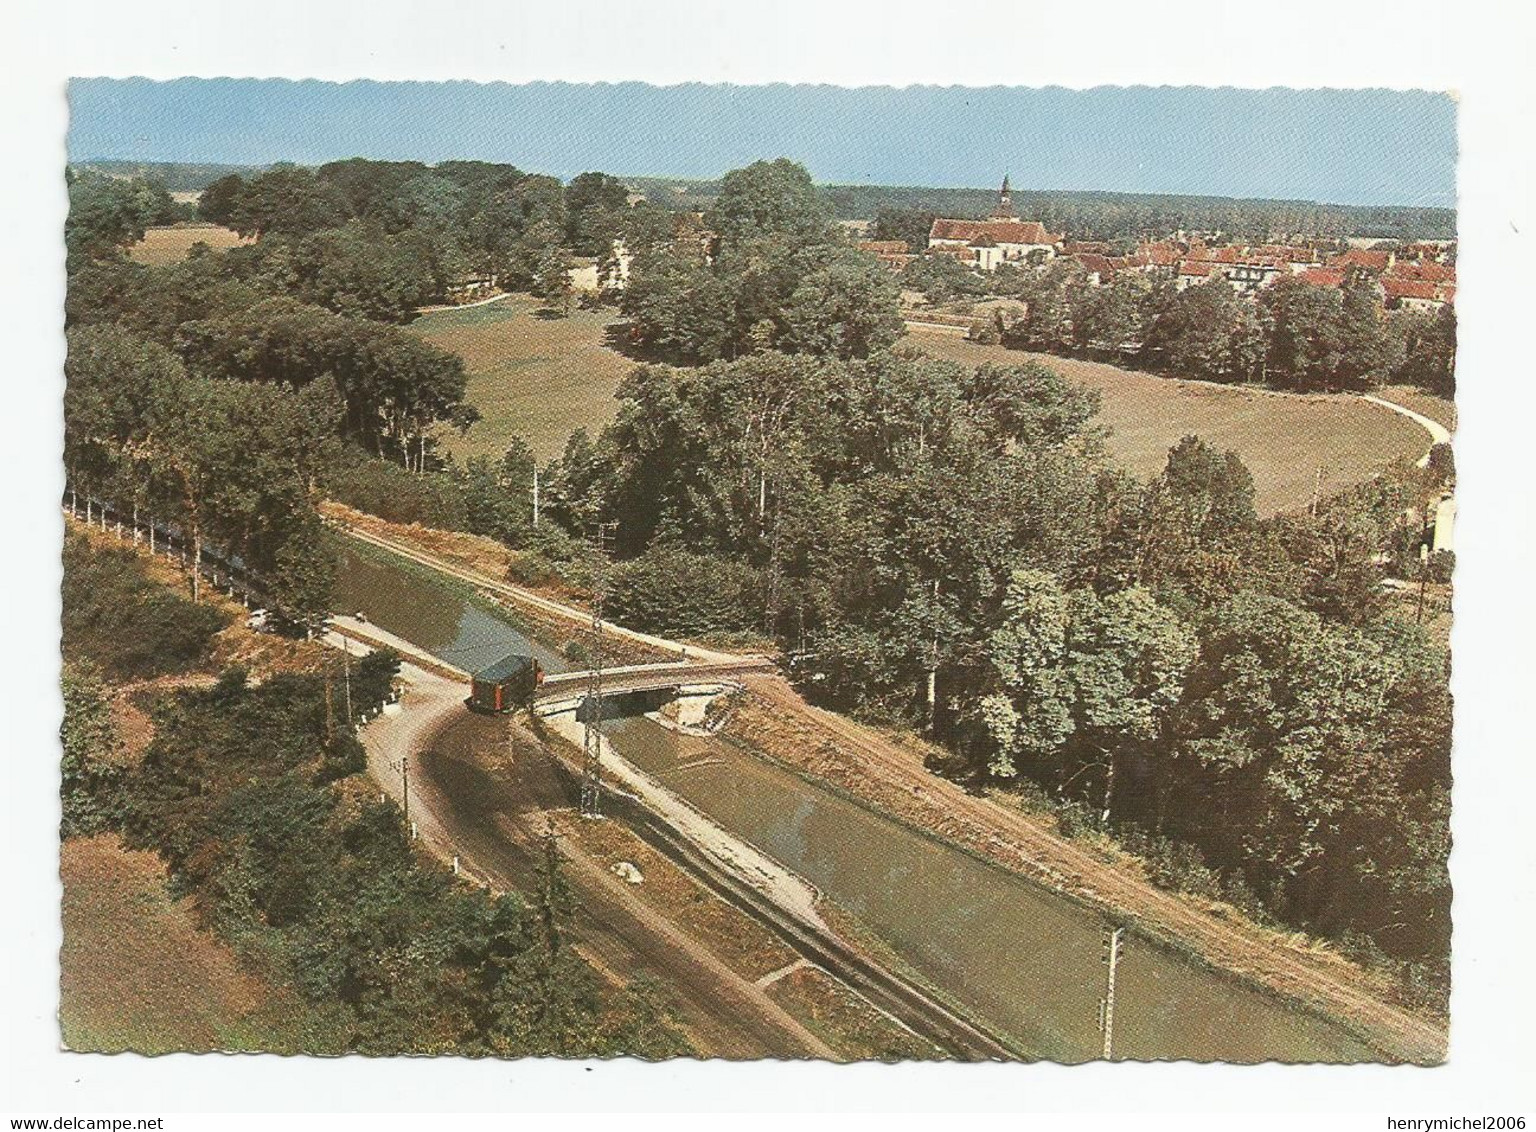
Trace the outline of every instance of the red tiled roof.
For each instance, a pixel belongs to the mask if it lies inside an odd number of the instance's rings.
[[[1054,245],[1062,241],[1062,235],[1048,233],[1041,223],[1034,221],[998,220],[975,221],[939,218],[934,220],[930,232],[930,240],[962,240],[968,242],[985,239],[1000,243],[1044,245]]]
[[[1345,272],[1339,269],[1327,268],[1314,268],[1298,274],[1296,278],[1299,282],[1315,286],[1327,288],[1334,288],[1341,287],[1344,281]]]
[[[927,250],[928,254],[946,255],[965,262],[974,261],[975,256],[974,250],[967,246],[961,245],[954,245],[938,244],[929,246]]]
[[[1173,266],[1179,262],[1181,254],[1177,247],[1165,242],[1139,243],[1134,254],[1134,259],[1138,262],[1153,266]]]
[[[1179,272],[1180,276],[1189,276],[1208,277],[1213,274],[1223,272],[1225,265],[1221,263],[1209,260],[1186,260],[1180,265]]]
[[[1414,262],[1410,261],[1398,261],[1387,273],[1388,277],[1422,280],[1433,282],[1453,282],[1456,276],[1455,267],[1431,261]]]
[[[1287,245],[1262,245],[1250,250],[1258,254],[1272,257],[1282,262],[1304,264],[1319,262],[1318,254],[1312,249]]]
[[[878,255],[903,255],[909,253],[909,247],[906,241],[898,240],[864,240],[857,243],[856,247],[862,251]]]
[[[1439,290],[1435,283],[1423,280],[1415,280],[1389,276],[1382,280],[1382,288],[1387,297],[1396,299],[1409,298],[1424,300],[1440,300]]]
[[[1099,276],[1101,282],[1113,275],[1115,268],[1111,261],[1103,255],[1094,253],[1081,253],[1072,257],[1078,262],[1091,274],[1095,274]]]

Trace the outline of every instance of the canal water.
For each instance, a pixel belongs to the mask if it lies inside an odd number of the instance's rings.
[[[719,740],[681,735],[643,717],[611,721],[605,729],[615,749],[721,825],[808,879],[922,976],[978,1018],[1036,1057],[1077,1062],[1099,1056],[1098,1005],[1105,977],[1102,919],[1073,902],[1015,874],[969,856]],[[1115,1033],[1116,1057],[1240,1061],[1370,1061],[1380,1056],[1339,1027],[1132,936],[1127,939],[1118,970]],[[552,672],[570,667],[558,654],[535,641],[508,615],[495,615],[474,603],[462,587],[397,559],[346,549],[338,572],[338,608],[364,611],[373,622],[460,667],[472,668],[512,651],[533,652]]]

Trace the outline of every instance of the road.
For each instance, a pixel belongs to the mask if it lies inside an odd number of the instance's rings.
[[[1432,547],[1434,551],[1454,551],[1454,524],[1456,512],[1456,501],[1454,495],[1447,493],[1435,505],[1434,530]],[[1372,395],[1364,395],[1363,399],[1411,419],[1425,429],[1431,436],[1432,444],[1451,444],[1452,434],[1449,429],[1434,419],[1398,404]],[[1427,450],[1417,463],[1421,467],[1426,467],[1431,456]]]
[[[837,1054],[751,981],[733,971],[683,929],[656,913],[596,861],[568,841],[562,845],[569,882],[579,891],[582,910],[576,929],[580,949],[602,969],[629,975],[641,969],[662,980],[675,994],[686,1026],[706,1039],[711,1053],[736,1058],[783,1057],[837,1059]],[[462,872],[497,891],[527,889],[541,831],[532,812],[512,818],[498,814],[493,825],[478,827],[467,815],[480,801],[466,798],[458,804],[442,796],[419,765],[410,769],[409,815],[422,845],[445,862],[458,858]],[[364,727],[361,733],[372,777],[397,804],[406,805],[406,778],[401,769],[402,756],[415,762],[457,724],[466,720],[492,727],[505,721],[468,716],[464,703],[464,683],[406,662],[400,670],[404,689],[398,713],[382,715]],[[327,642],[341,648],[342,637],[332,633]],[[563,800],[551,795],[545,802],[554,806]]]
[[[966,1059],[1003,1059],[1018,1056],[999,1039],[843,941],[817,912],[818,892],[803,879],[710,820],[625,761],[605,741],[604,752],[608,783],[639,804],[634,817],[652,842],[712,892],[767,927],[793,949],[936,1045]],[[766,995],[766,989],[735,974],[682,928],[659,916],[569,842],[564,848],[580,886],[588,933],[584,940],[611,970],[633,970],[637,963],[674,983],[686,1002],[692,1028],[730,1042],[731,1056],[838,1056]],[[531,874],[530,848],[539,832],[519,822],[491,823],[475,816],[492,783],[467,783],[449,794],[434,790],[425,775],[411,778],[409,814],[426,846],[444,861],[459,857],[461,869],[503,891],[527,887]],[[465,678],[447,666],[435,671],[407,660],[400,671],[406,688],[398,712],[379,717],[362,731],[371,774],[403,806],[406,793],[400,760],[437,748],[464,723],[497,727],[498,718],[471,716],[464,707]],[[407,657],[420,650],[371,626],[340,618],[348,631],[329,633],[328,644],[355,649],[369,630]],[[579,751],[581,725],[559,716],[548,723]],[[698,670],[740,673],[743,666],[762,668],[750,658],[732,665],[702,665]],[[559,808],[569,804],[549,790],[544,805]],[[748,1052],[735,1028],[749,1034],[758,1052]]]
[[[440,304],[416,308],[414,312],[418,316],[447,311],[454,311],[471,309],[484,306],[502,301],[513,296],[511,292],[504,292],[488,298],[465,304]]]
[[[1372,395],[1361,395],[1363,400],[1382,407],[1413,420],[1430,434],[1432,444],[1449,444],[1452,440],[1452,434],[1443,424],[1429,417],[1391,401]],[[1429,452],[1418,461],[1419,466],[1426,466],[1429,459]]]
[[[1446,1035],[1439,1028],[1383,1001],[1339,971],[1330,971],[1325,961],[1291,952],[1254,932],[1232,924],[1093,856],[1087,851],[1043,828],[1036,820],[969,793],[952,782],[926,772],[918,758],[852,721],[809,705],[780,678],[750,675],[743,677],[769,714],[813,724],[848,758],[850,778],[839,785],[865,796],[882,812],[902,814],[878,797],[882,788],[935,810],[931,820],[945,839],[964,845],[995,846],[1002,840],[1010,846],[1010,867],[1107,910],[1135,915],[1149,934],[1191,949],[1215,965],[1289,997],[1318,1006],[1332,1016],[1356,1022],[1395,1055],[1409,1061],[1433,1063],[1444,1058]],[[565,616],[589,620],[590,614],[494,581],[378,536],[347,532],[481,587],[515,592],[545,608],[563,608]],[[632,634],[656,648],[682,649],[678,643],[643,634]],[[745,658],[715,653],[730,663]]]

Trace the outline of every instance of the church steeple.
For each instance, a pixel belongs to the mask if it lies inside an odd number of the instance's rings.
[[[997,204],[991,215],[990,219],[1016,219],[1011,200],[1010,177],[1005,173],[999,194]]]

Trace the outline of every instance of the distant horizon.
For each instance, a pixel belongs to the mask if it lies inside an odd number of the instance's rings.
[[[79,78],[70,81],[69,160],[237,165],[320,164],[362,155],[380,161],[492,160],[566,179],[592,169],[620,177],[709,181],[753,161],[784,156],[803,162],[819,185],[974,190],[994,186],[1008,171],[1020,193],[1098,193],[1286,201],[1361,207],[1455,207],[1455,102],[1448,94],[1421,91],[1107,87],[1087,89],[1004,87],[652,86],[645,84],[320,82],[312,80]]]
[[[1424,205],[1390,202],[1363,204],[1313,198],[1250,196],[1206,193],[1066,187],[1045,188],[1018,184],[1015,177],[1009,188],[1014,195],[1054,194],[1084,196],[1165,197],[1242,202],[1302,204],[1342,208],[1419,208],[1455,211],[1455,205]],[[256,163],[192,160],[156,160],[107,156],[68,158],[69,166],[86,166],[111,164],[189,166],[204,165],[237,169],[265,169],[280,165],[291,165],[308,168],[345,160],[362,160],[379,162],[418,161],[429,167],[455,160],[482,160],[475,159],[443,158],[435,162],[412,158],[383,158],[362,154],[350,154],[323,162],[300,162],[282,158]],[[966,184],[940,185],[915,183],[826,181],[813,177],[813,185],[824,189],[854,188],[916,191],[997,193],[1004,170],[991,185]],[[718,183],[731,169],[711,176],[652,173],[639,174],[608,169],[591,169],[580,172],[600,172],[621,181],[672,181],[695,184]],[[523,173],[554,176],[567,184],[576,174],[558,175],[547,170],[516,166]],[[783,154],[777,156],[797,160],[793,155]]]

